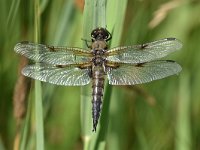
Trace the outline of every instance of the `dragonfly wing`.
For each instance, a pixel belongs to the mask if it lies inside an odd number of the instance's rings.
[[[15,45],[14,51],[24,56],[37,62],[48,63],[48,64],[59,65],[63,65],[78,64],[86,62],[90,60],[88,56],[90,55],[90,52],[86,50],[84,50],[80,48],[75,48],[59,47],[49,46],[41,44],[37,44],[29,42],[22,42]]]
[[[126,64],[122,65],[118,68],[114,69],[109,69],[109,71],[107,72],[109,83],[109,84],[114,85],[131,85],[144,83],[159,79],[165,78],[165,77],[176,74],[182,70],[181,66],[174,61],[168,60],[161,60],[159,61],[155,61],[144,63],[134,64],[136,65]]]
[[[64,67],[60,67],[43,64],[33,64],[35,65],[30,65],[25,67],[22,71],[22,74],[28,77],[30,77],[34,79],[42,81],[47,82],[58,85],[73,86],[80,86],[89,84],[90,80],[90,75],[89,77],[90,70],[88,69],[81,69],[77,67],[69,67],[71,66]]]
[[[165,38],[167,39],[163,39],[149,43],[138,45],[130,46],[118,47],[111,49],[106,52],[107,58],[105,58],[109,61],[121,63],[129,63],[133,64],[146,62],[158,59],[164,57],[173,52],[179,50],[182,46],[181,42],[178,40],[174,38]]]

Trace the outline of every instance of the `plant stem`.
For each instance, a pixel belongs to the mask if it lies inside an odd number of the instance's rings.
[[[36,149],[39,150],[43,150],[44,148],[44,137],[43,120],[43,114],[42,97],[42,93],[41,82],[37,80],[35,80],[35,106],[36,124]],[[35,24],[35,33],[34,38],[36,43],[38,43],[40,40],[40,2],[39,0],[35,0],[34,6],[35,18],[34,20]]]

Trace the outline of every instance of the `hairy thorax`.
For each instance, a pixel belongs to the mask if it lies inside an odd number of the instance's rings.
[[[106,42],[103,40],[97,40],[99,41],[94,41],[92,45],[92,49],[93,53],[94,56],[93,61],[94,66],[102,66],[104,64],[105,58],[104,54],[106,50],[107,46],[106,47]]]
[[[97,50],[102,49],[106,49],[107,48],[107,44],[106,41],[102,40],[96,40],[98,41],[94,41],[92,44],[92,49],[96,49]]]

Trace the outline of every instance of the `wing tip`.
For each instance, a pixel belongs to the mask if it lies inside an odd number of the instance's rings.
[[[176,46],[177,44],[176,48],[177,50],[182,48],[183,44],[182,43],[179,39],[173,37],[170,37],[166,38],[166,40],[171,41],[176,41]]]
[[[29,69],[31,65],[27,65],[29,66],[25,66],[21,71],[21,74],[27,77],[30,77],[28,76],[30,73],[30,70]],[[27,71],[28,69],[29,71]]]
[[[183,71],[182,70],[181,64],[180,66],[177,62],[178,67],[177,72],[177,74],[178,76],[179,72]]]
[[[18,53],[20,52],[18,50],[21,44],[22,43],[18,43],[14,46],[14,50],[17,54]]]
[[[175,61],[171,60],[167,60],[167,62],[175,63],[173,64],[177,66],[175,67],[176,69],[174,73],[175,75],[179,75],[179,74],[182,70],[182,68],[180,64],[179,64]]]
[[[182,69],[181,65],[176,62],[177,61],[171,60],[165,60],[166,62],[173,63],[177,66],[177,73],[181,71]]]
[[[19,48],[25,44],[29,44],[31,42],[27,41],[23,41],[18,43],[14,46],[14,50],[16,53],[20,53],[20,49]]]

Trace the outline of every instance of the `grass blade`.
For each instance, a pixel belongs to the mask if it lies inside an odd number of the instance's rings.
[[[8,25],[11,29],[12,28],[14,24],[13,21],[14,23],[14,18],[16,18],[18,7],[19,9],[20,0],[14,0],[16,1],[12,1],[11,7],[9,12],[7,22],[7,27]]]
[[[44,137],[43,120],[43,114],[42,97],[42,93],[41,82],[37,80],[35,80],[35,106],[36,128],[36,149],[39,150],[43,150],[44,148]],[[35,41],[37,44],[40,40],[40,7],[40,0],[35,0],[34,6],[35,20],[35,33],[34,38],[35,36]]]
[[[93,29],[98,28],[96,27],[101,27],[106,28],[106,0],[94,0],[94,13],[95,15],[93,16],[94,20],[93,21]]]
[[[89,86],[81,87],[81,124],[81,132],[84,146],[84,150],[88,150],[89,148],[91,138],[92,134],[92,128],[91,111],[91,85],[87,85]],[[86,39],[90,39],[90,36],[89,36],[92,29],[92,24],[93,12],[92,14],[93,8],[93,1],[91,0],[86,0],[85,2],[83,18],[83,38]],[[82,46],[86,48],[86,45],[84,41]]]
[[[184,75],[180,76],[181,77],[180,79],[179,94],[179,98],[177,116],[176,133],[176,150],[188,150],[192,149],[191,137],[190,128],[191,130],[190,123],[190,102],[190,86],[189,81],[190,77],[188,73],[186,72],[185,71]]]
[[[31,110],[32,106],[32,101],[29,99],[28,103],[26,116],[23,128],[20,130],[22,130],[20,135],[21,137],[20,144],[20,148],[18,149],[22,150],[26,150],[26,145],[28,138],[28,130],[29,132],[31,114],[32,108]]]
[[[84,144],[84,149],[93,149],[94,145],[95,147],[95,142],[97,146],[97,140],[100,123],[99,124],[97,128],[97,133],[92,134],[92,130],[91,107],[92,109],[91,100],[91,87],[87,86],[87,87],[82,88],[81,101],[81,120],[82,132]],[[84,38],[89,39],[92,37],[89,37],[90,34],[93,29],[99,27],[106,27],[105,10],[105,0],[100,0],[102,1],[97,0],[93,1],[94,0],[86,0],[85,2],[84,15],[83,32]]]

